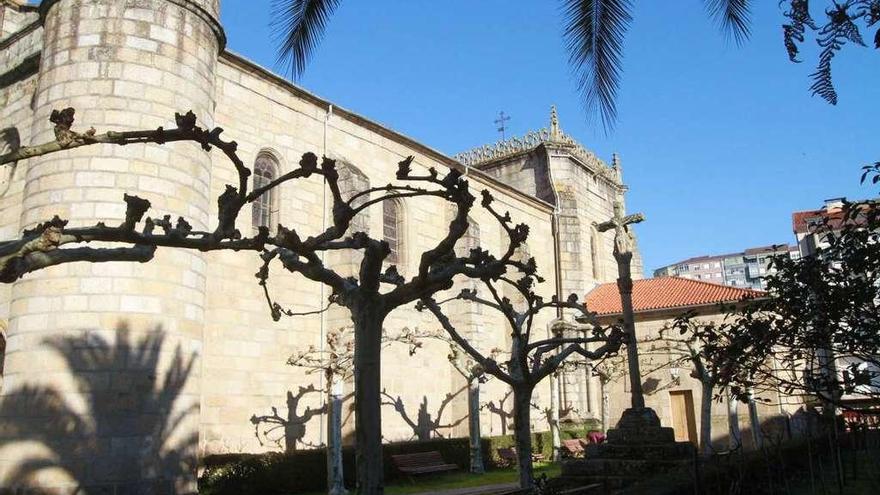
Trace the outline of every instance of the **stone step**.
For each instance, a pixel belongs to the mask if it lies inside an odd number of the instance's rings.
[[[592,487],[585,493],[606,493],[610,490],[619,490],[640,481],[642,477],[624,476],[612,476],[582,476],[566,478],[561,481],[559,488],[563,491],[567,491],[579,486]],[[598,486],[597,488],[591,488]]]
[[[665,427],[654,425],[635,425],[627,427],[621,427],[610,429],[607,433],[607,443],[638,444],[668,443],[675,442],[675,434],[673,428]]]
[[[671,443],[647,444],[634,445],[630,444],[620,444],[608,443],[588,445],[585,450],[586,459],[595,458],[611,458],[618,459],[622,458],[641,459],[692,459],[696,449],[690,442],[673,442]]]
[[[579,462],[572,462],[568,461],[562,464],[562,478],[587,476],[610,476],[643,477],[651,473],[689,465],[690,460],[682,459],[610,459],[604,458],[602,459],[585,459]]]

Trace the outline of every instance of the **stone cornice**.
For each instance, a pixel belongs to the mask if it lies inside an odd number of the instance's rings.
[[[38,7],[36,6],[18,2],[14,0],[0,0],[0,4],[2,4],[15,9],[20,12],[38,12]]]
[[[193,13],[207,23],[214,33],[218,42],[218,52],[223,53],[226,47],[227,41],[224,29],[215,15],[191,0],[165,0]],[[41,21],[44,21],[52,6],[62,0],[43,0],[38,7]]]
[[[0,50],[3,50],[9,47],[17,41],[25,36],[31,32],[37,29],[42,25],[42,21],[36,21],[29,24],[15,32],[4,38],[0,42]]]
[[[607,179],[613,184],[620,186],[620,178],[616,168],[610,167],[604,162],[574,139],[561,131],[558,127],[558,123],[554,119],[551,123],[551,129],[544,128],[536,131],[531,131],[521,137],[515,137],[479,147],[460,153],[454,156],[458,161],[470,167],[489,168],[504,160],[527,153],[543,145],[549,149],[553,148],[574,158],[594,173]]]

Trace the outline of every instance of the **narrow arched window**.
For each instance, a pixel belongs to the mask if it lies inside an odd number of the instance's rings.
[[[2,379],[4,371],[5,360],[6,346],[6,335],[0,331],[0,384],[2,384]],[[0,326],[0,329],[2,329],[2,326]]]
[[[257,198],[252,204],[252,224],[255,232],[262,226],[272,229],[276,223],[277,219],[275,214],[277,210],[277,192],[274,188],[267,191]],[[257,158],[254,165],[253,182],[253,189],[256,190],[269,184],[278,177],[278,161],[272,156],[262,152]]]
[[[383,239],[388,243],[390,251],[386,261],[393,264],[402,264],[404,260],[403,225],[403,218],[402,205],[399,201],[393,200],[387,200],[383,202]]]

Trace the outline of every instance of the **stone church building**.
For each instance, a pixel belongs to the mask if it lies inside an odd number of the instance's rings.
[[[312,346],[322,349],[328,330],[346,326],[348,316],[340,309],[273,322],[255,275],[261,260],[251,253],[206,253],[163,248],[149,264],[69,264],[48,269],[0,287],[0,320],[4,321],[0,423],[0,489],[34,485],[67,493],[82,485],[116,494],[192,490],[198,460],[209,454],[307,448],[324,443],[322,376],[286,364],[289,357]],[[254,171],[254,181],[262,184],[292,169],[305,151],[338,159],[345,194],[394,181],[397,161],[413,154],[416,168],[463,171],[475,192],[487,188],[516,221],[531,225],[528,253],[535,257],[543,278],[542,294],[583,294],[616,278],[612,233],[599,233],[592,225],[612,216],[612,200],[626,191],[617,157],[608,164],[563,132],[554,109],[545,129],[452,157],[313,94],[227,50],[217,0],[45,0],[37,6],[18,0],[0,0],[0,152],[55,139],[48,115],[55,109],[75,107],[78,128],[104,130],[152,129],[173,124],[174,113],[191,109],[207,127],[221,126]],[[22,231],[58,215],[76,225],[119,222],[124,216],[123,192],[149,199],[157,212],[188,218],[196,229],[211,229],[216,223],[216,197],[238,176],[221,154],[209,154],[189,142],[159,146],[89,146],[0,168],[0,241],[18,238]],[[424,436],[464,436],[466,431],[464,382],[448,362],[444,343],[428,343],[412,357],[404,346],[389,346],[383,358],[383,385],[390,404],[383,409],[383,436],[392,442]],[[384,204],[359,217],[357,227],[387,240],[402,274],[414,269],[420,254],[444,235],[450,212],[428,199]],[[281,222],[309,235],[323,230],[326,194],[322,181],[310,179],[291,183],[263,197],[237,227],[243,231]],[[463,304],[454,309],[454,324],[482,349],[504,347],[508,332],[501,316]],[[305,314],[325,307],[327,294],[317,283],[280,272],[271,279],[272,294],[281,303]],[[562,402],[580,418],[599,417],[598,385],[583,372],[565,375]],[[510,406],[503,383],[491,381],[484,386],[483,434],[506,433]],[[497,254],[505,239],[498,223],[477,207],[461,250],[476,244]],[[388,318],[388,332],[404,328],[435,329],[436,322],[411,308],[400,308]],[[325,262],[343,271],[356,265],[352,255],[333,254]],[[538,389],[536,402],[546,408],[550,382]],[[535,428],[546,429],[546,422],[535,413]],[[643,272],[638,254],[633,273]]]

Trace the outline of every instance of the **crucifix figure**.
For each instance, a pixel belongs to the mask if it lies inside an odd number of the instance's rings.
[[[632,394],[631,399],[633,408],[644,408],[645,404],[641,384],[632,299],[632,291],[633,283],[631,275],[631,263],[634,245],[634,240],[629,226],[644,221],[645,217],[640,213],[625,216],[622,198],[619,193],[613,204],[613,217],[608,221],[595,225],[599,233],[614,229],[615,235],[614,244],[614,256],[617,262],[619,275],[617,283],[621,299],[624,324],[624,329],[628,337],[627,350],[627,356],[629,376]]]

